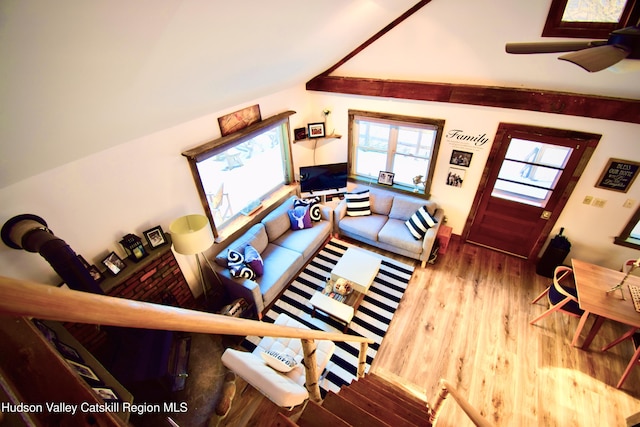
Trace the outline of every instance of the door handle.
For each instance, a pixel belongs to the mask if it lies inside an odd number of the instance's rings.
[[[541,215],[540,218],[546,220],[547,220],[551,217],[552,213],[553,212],[549,211],[544,210]]]

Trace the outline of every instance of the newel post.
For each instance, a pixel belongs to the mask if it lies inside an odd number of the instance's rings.
[[[357,372],[357,377],[359,378],[363,378],[365,374],[366,361],[366,357],[368,346],[369,345],[365,342],[361,342],[360,345],[359,359],[358,363]]]
[[[429,422],[433,425],[435,424],[442,406],[449,394],[449,391],[446,383],[441,380],[439,384],[439,390],[434,402],[432,406],[427,402],[427,407],[429,414]]]
[[[316,347],[314,339],[301,339],[304,358],[303,359],[303,364],[305,368],[305,387],[309,393],[310,399],[317,403],[322,401],[318,379],[316,356]]]

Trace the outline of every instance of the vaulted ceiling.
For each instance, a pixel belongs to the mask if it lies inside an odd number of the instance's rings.
[[[318,2],[291,0],[238,0],[234,1],[166,0],[63,0],[56,2],[41,0],[3,0],[0,4],[0,161],[0,188],[96,152],[295,85],[301,85],[336,62],[415,4],[417,0],[325,0]],[[339,75],[543,89],[640,99],[639,73],[615,74],[608,71],[590,74],[551,55],[515,56],[503,53],[506,41],[538,41],[550,1],[516,2],[509,0],[435,0],[337,70]]]

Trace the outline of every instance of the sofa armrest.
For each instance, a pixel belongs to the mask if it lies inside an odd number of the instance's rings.
[[[339,234],[339,228],[338,226],[340,221],[346,216],[347,208],[346,200],[342,199],[339,203],[334,210],[333,215],[333,231],[335,235]]]
[[[247,279],[235,278],[231,278],[227,269],[217,269],[216,270],[217,275],[220,279],[229,297],[233,300],[239,298],[244,298],[247,302],[255,304],[254,305],[259,319],[265,307],[263,297],[259,285],[255,281]]]
[[[444,221],[444,213],[443,209],[437,209],[435,212],[436,225],[428,230],[423,239],[423,252],[420,257],[421,261],[428,261],[434,244],[438,234],[440,227]]]
[[[321,215],[323,220],[329,221],[333,229],[333,223],[334,213],[332,209],[328,206],[320,204],[319,206],[320,208]]]

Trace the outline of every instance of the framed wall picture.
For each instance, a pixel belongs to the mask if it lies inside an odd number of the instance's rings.
[[[160,225],[157,226],[143,232],[143,234],[148,243],[149,247],[154,248],[154,249],[160,246],[164,245],[168,243],[168,241]]]
[[[394,178],[395,174],[392,172],[384,171],[380,171],[379,173],[378,180],[378,184],[387,185],[391,186],[394,182]]]
[[[299,128],[294,129],[294,140],[303,140],[307,138],[307,128],[303,127]]]
[[[120,273],[126,266],[124,262],[116,253],[112,251],[107,257],[102,260],[102,263],[114,276]]]
[[[79,375],[87,379],[94,381],[100,381],[99,377],[95,373],[89,366],[74,361],[69,359],[65,359],[76,371]]]
[[[463,169],[451,167],[449,170],[446,184],[450,186],[461,187],[465,177],[465,170]]]
[[[597,182],[596,187],[626,193],[629,189],[637,176],[640,167],[640,163],[631,161],[613,158],[610,158],[607,163],[606,166]]]
[[[230,134],[245,128],[254,123],[261,121],[261,115],[259,105],[252,105],[254,106],[247,107],[243,109],[218,118],[219,125],[222,137]]]
[[[91,265],[88,269],[89,272],[92,277],[96,283],[99,283],[103,281],[105,277],[104,276],[95,265]]]
[[[308,126],[308,138],[317,138],[324,137],[325,135],[325,123],[323,122],[319,122],[317,123],[309,123]]]
[[[473,153],[469,152],[461,151],[457,150],[453,150],[450,160],[450,164],[465,167],[469,167]]]
[[[93,390],[106,402],[116,402],[120,401],[120,399],[116,393],[112,388],[106,387],[93,387]]]

